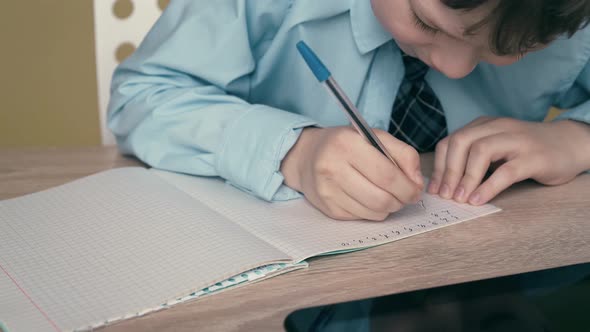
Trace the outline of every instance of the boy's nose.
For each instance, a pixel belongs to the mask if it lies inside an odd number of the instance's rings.
[[[447,53],[435,52],[431,54],[431,62],[433,67],[451,79],[458,79],[466,76],[473,71],[478,61],[471,51],[465,51],[463,52],[451,52]]]

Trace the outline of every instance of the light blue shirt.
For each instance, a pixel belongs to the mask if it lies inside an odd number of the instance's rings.
[[[153,167],[203,176],[219,176],[236,186],[266,200],[282,200],[300,197],[298,193],[283,185],[283,177],[279,170],[283,158],[296,141],[303,127],[348,125],[347,119],[332,97],[316,80],[296,50],[296,43],[302,39],[318,54],[371,126],[387,130],[397,90],[404,74],[400,50],[374,16],[369,0],[174,0],[169,6],[134,54],[118,67],[114,74],[108,122],[123,152],[133,154]],[[450,133],[482,115],[511,117],[531,121],[542,121],[551,105],[567,109],[561,117],[590,123],[589,89],[590,85],[590,27],[579,32],[570,39],[561,38],[546,49],[528,55],[516,64],[500,67],[482,63],[468,76],[459,80],[449,79],[432,69],[425,77],[443,104]]]

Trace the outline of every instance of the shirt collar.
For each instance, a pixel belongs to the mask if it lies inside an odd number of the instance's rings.
[[[355,42],[360,52],[364,54],[374,50],[392,39],[391,34],[383,28],[383,27],[375,16],[372,8],[370,0],[353,0],[353,2],[350,13],[351,17],[352,30]]]

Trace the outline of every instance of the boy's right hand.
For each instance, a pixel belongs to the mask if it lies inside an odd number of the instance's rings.
[[[373,220],[384,220],[389,214],[398,210],[406,204],[415,203],[420,197],[424,183],[420,169],[419,155],[412,147],[396,139],[387,132],[375,129],[375,133],[389,152],[395,159],[401,170],[377,150],[352,128],[348,127],[316,128],[310,127],[303,130],[297,142],[284,159],[281,165],[281,171],[284,176],[286,185],[304,194],[309,202],[329,217],[342,220],[362,219]]]

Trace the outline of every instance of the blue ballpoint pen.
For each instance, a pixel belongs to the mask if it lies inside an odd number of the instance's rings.
[[[359,112],[334,79],[329,71],[313,51],[309,47],[305,42],[299,41],[296,46],[298,50],[310,69],[319,81],[323,85],[330,91],[337,100],[339,104],[344,111],[354,128],[365,138],[379,151],[384,155],[396,166],[398,166],[396,162],[383,145],[363,118]]]

